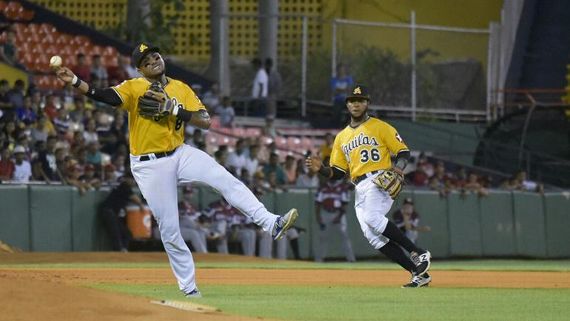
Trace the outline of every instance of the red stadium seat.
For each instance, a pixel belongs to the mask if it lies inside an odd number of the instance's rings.
[[[32,20],[33,20],[34,16],[35,16],[35,12],[30,10],[24,10],[20,12],[20,15],[18,20],[22,21],[26,21],[28,22]]]
[[[39,28],[39,33],[42,34],[52,34],[58,31],[57,30],[53,25],[46,23],[42,23]]]
[[[0,11],[3,11],[7,6],[8,5],[6,1],[0,1]]]
[[[287,138],[279,136],[278,136],[276,137],[275,138],[276,146],[280,148],[287,148],[288,146],[287,142]]]
[[[231,133],[233,136],[237,136],[237,137],[241,138],[245,137],[245,130],[243,128],[239,127],[234,127],[236,128],[232,128]]]
[[[253,127],[249,127],[251,128],[246,128],[246,131],[245,136],[248,137],[257,137],[261,136],[262,131],[261,128]]]

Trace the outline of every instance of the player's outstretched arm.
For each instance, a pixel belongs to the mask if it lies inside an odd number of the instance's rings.
[[[66,67],[59,66],[61,67],[53,67],[58,78],[67,84],[71,84],[72,86],[76,88],[83,94],[97,101],[102,102],[108,104],[112,106],[118,106],[122,103],[121,99],[116,92],[112,88],[108,88],[98,89],[90,88],[89,84],[83,81],[76,76],[71,70]]]

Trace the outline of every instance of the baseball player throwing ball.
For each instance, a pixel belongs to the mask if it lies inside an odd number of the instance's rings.
[[[108,88],[94,88],[80,79],[67,68],[60,65],[54,68],[59,79],[76,88],[83,94],[95,100],[128,110],[131,171],[140,189],[158,223],[162,241],[169,258],[172,270],[177,279],[180,290],[188,297],[201,297],[195,281],[195,267],[192,256],[180,233],[177,204],[177,183],[202,182],[218,190],[226,200],[266,231],[271,232],[274,239],[280,239],[293,224],[298,216],[297,209],[292,209],[282,217],[271,213],[257,199],[247,187],[227,171],[206,153],[183,143],[185,122],[202,129],[208,129],[210,125],[210,117],[204,106],[189,86],[180,81],[165,76],[165,64],[158,48],[146,43],[141,43],[133,51],[132,60],[142,77],[128,80],[116,86]]]
[[[306,158],[306,164],[309,169],[331,179],[342,179],[348,172],[355,187],[355,212],[364,235],[373,247],[401,266],[412,274],[411,282],[402,286],[413,288],[427,286],[432,279],[427,272],[430,266],[431,255],[429,251],[419,248],[403,235],[399,228],[385,217],[401,189],[403,182],[403,171],[407,164],[410,154],[409,150],[395,129],[387,123],[368,115],[367,111],[370,98],[366,88],[361,85],[356,85],[346,99],[346,105],[351,117],[350,124],[336,136],[330,158],[330,167],[323,166],[319,157],[310,157]],[[391,154],[396,156],[395,164],[391,160]],[[406,255],[400,246],[406,249],[411,255]]]

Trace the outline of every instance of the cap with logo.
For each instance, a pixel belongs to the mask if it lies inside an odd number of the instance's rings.
[[[145,56],[149,53],[154,52],[160,52],[159,48],[148,43],[143,42],[136,46],[134,50],[133,49],[132,58],[131,56],[132,61],[137,68],[139,67],[141,62]]]
[[[352,88],[352,89],[349,95],[347,95],[346,100],[347,101],[351,99],[365,99],[369,101],[370,99],[368,88],[362,85],[358,84]]]

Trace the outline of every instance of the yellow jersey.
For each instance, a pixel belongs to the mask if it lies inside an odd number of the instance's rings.
[[[129,139],[130,149],[130,153],[134,155],[141,155],[156,152],[170,151],[176,148],[182,144],[184,140],[184,122],[178,119],[173,115],[154,119],[138,115],[138,100],[149,88],[151,84],[145,77],[127,80],[116,86],[112,87],[118,94],[122,102],[120,107],[128,111]],[[197,111],[201,109],[206,109],[200,100],[189,86],[180,81],[168,78],[168,82],[164,88],[166,93],[173,103],[184,109],[191,111]]]
[[[335,167],[345,172],[349,171],[352,180],[371,171],[388,169],[392,167],[391,156],[403,151],[407,151],[408,148],[396,130],[389,124],[376,118],[368,117],[370,118],[355,128],[348,126],[338,133],[333,144],[333,149],[331,154],[330,165]]]

